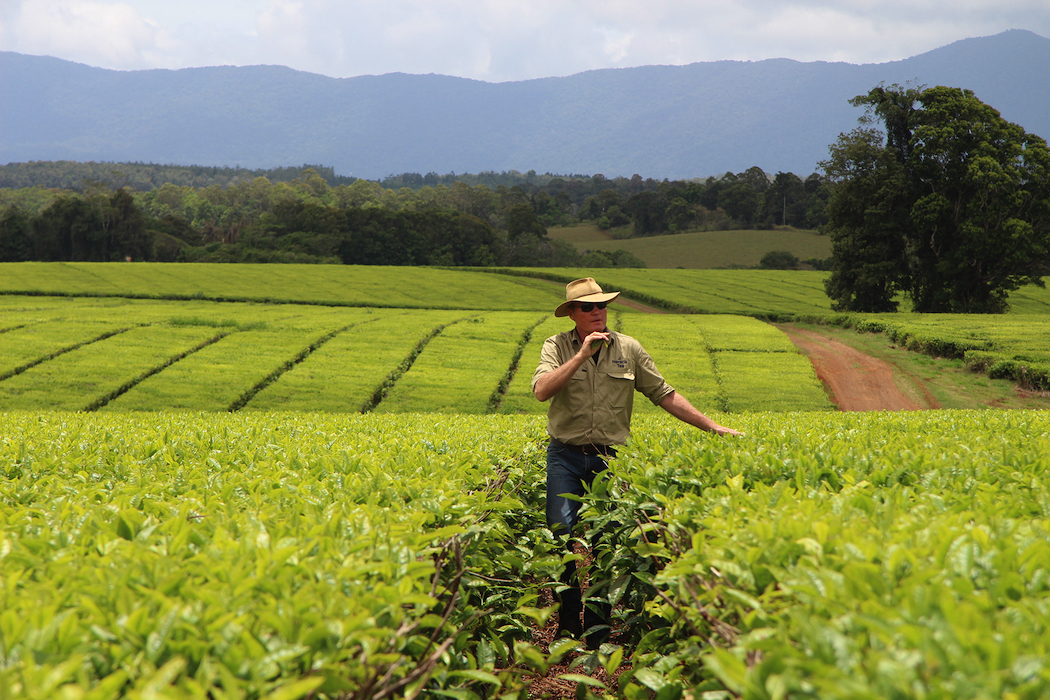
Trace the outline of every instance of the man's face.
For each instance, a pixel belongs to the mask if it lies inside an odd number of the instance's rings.
[[[581,339],[596,331],[604,331],[607,325],[607,310],[604,303],[599,304],[574,302],[570,306],[569,317],[575,322],[577,331]],[[586,307],[590,307],[590,311],[584,311]]]

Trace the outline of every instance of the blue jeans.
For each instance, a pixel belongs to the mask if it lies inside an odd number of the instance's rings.
[[[551,441],[547,453],[547,494],[546,517],[548,526],[556,536],[564,537],[570,552],[572,548],[569,539],[579,519],[578,513],[582,503],[563,494],[583,496],[596,477],[607,469],[606,461],[600,455],[588,455]],[[577,575],[576,561],[568,561],[558,580],[567,587],[557,594],[561,606],[559,616],[559,637],[563,630],[575,637],[584,635],[589,649],[596,649],[608,638],[610,631],[608,624],[611,608],[608,603],[596,602],[583,606],[583,595]]]
[[[578,512],[582,504],[563,495],[583,496],[587,488],[591,486],[596,475],[605,470],[607,466],[605,459],[598,455],[588,455],[551,441],[547,451],[547,493],[546,516],[547,525],[556,535],[570,536],[578,520]]]

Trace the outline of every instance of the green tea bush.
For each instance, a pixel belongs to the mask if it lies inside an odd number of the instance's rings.
[[[841,316],[832,320],[839,325],[855,328],[859,332],[885,333],[893,342],[908,349],[933,356],[960,359],[972,370],[988,373],[992,378],[1008,379],[1030,389],[1050,389],[1050,323],[1043,314],[977,315],[947,314],[916,314],[905,316]]]
[[[1045,412],[942,412],[896,414],[760,413],[714,417],[746,432],[732,439],[698,432],[666,416],[636,417],[632,440],[584,499],[581,539],[596,542],[589,560],[590,598],[614,603],[613,642],[591,653],[572,652],[576,641],[538,647],[533,638],[554,610],[539,606],[538,594],[556,582],[563,550],[543,524],[543,419],[529,416],[122,413],[104,414],[6,413],[0,443],[0,690],[6,697],[193,698],[527,697],[529,683],[559,659],[574,664],[568,676],[582,696],[628,698],[926,698],[1043,697],[1049,692],[1050,598],[1050,424]]]
[[[584,520],[593,528],[607,531],[590,573],[601,585],[596,595],[621,604],[616,616],[635,646],[631,669],[618,677],[620,697],[667,697],[820,698],[1044,697],[1050,688],[1045,658],[1050,646],[1047,600],[1050,591],[1050,492],[1045,483],[1050,464],[1050,423],[1043,412],[939,412],[895,415],[760,414],[733,419],[748,435],[734,439],[699,436],[677,429],[638,439],[614,462],[613,475],[590,494]]]
[[[94,415],[6,413],[0,451],[4,488],[0,490],[0,692],[5,698],[98,697],[409,697],[446,688],[472,698],[494,691],[514,697],[524,692],[528,660],[541,667],[545,660],[531,644],[531,624],[549,613],[535,608],[537,586],[550,580],[561,553],[536,517],[539,423],[508,419],[328,417],[318,415],[128,414]]]

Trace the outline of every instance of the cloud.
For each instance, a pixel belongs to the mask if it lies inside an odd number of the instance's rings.
[[[258,4],[258,0],[181,0],[174,2],[151,0],[132,0],[117,2],[101,0],[0,0],[0,49],[29,54],[48,55],[111,69],[181,68],[191,66],[258,63],[257,47],[249,35],[254,32],[255,9],[245,13],[243,3]],[[242,5],[237,12],[223,11],[225,5]]]
[[[744,60],[785,57],[801,60],[840,60],[858,63],[898,60],[971,36],[987,35],[1019,26],[1050,36],[1050,13],[1043,0],[742,0],[697,0],[686,4],[678,0],[441,0],[338,1],[334,0],[272,0],[259,21],[259,35],[267,54],[303,69],[342,76],[399,71],[418,73],[436,72],[496,81],[569,74],[596,68],[733,59]]]
[[[18,50],[25,53],[73,57],[89,62],[120,68],[138,67],[155,58],[159,48],[168,42],[163,30],[145,21],[132,6],[122,3],[93,2],[82,0],[26,0],[20,4],[20,11],[14,19],[5,22],[4,40],[12,39]]]
[[[393,72],[438,73],[495,81],[566,75],[597,68],[786,57],[804,61],[825,60],[864,63],[898,60],[962,39],[1021,27],[1050,37],[1050,11],[1045,0],[735,0],[535,0],[0,0],[0,49],[52,55],[110,68],[136,68],[268,63],[339,77]]]

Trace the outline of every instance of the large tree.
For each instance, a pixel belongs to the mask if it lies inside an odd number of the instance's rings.
[[[1050,153],[1044,140],[1009,122],[967,90],[946,87],[925,88],[878,87],[851,102],[867,108],[863,127],[841,136],[822,165],[835,188],[828,206],[828,230],[833,242],[833,271],[825,286],[836,310],[887,311],[897,308],[893,296],[900,290],[911,296],[914,311],[990,313],[1006,311],[1008,293],[1026,284],[1041,285],[1050,257]],[[885,133],[869,127],[873,122],[882,122]]]

